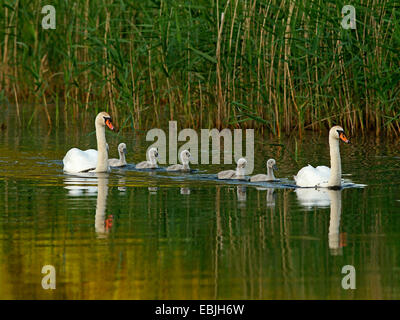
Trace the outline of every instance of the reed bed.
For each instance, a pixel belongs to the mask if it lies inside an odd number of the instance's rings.
[[[111,111],[122,129],[131,127],[142,129],[165,125],[168,120],[177,120],[179,127],[205,128],[210,127],[254,127],[276,135],[301,133],[305,130],[323,130],[334,123],[340,123],[353,134],[382,133],[399,136],[400,99],[400,6],[397,0],[360,0],[350,2],[356,9],[357,29],[345,29],[341,27],[342,16],[341,9],[349,1],[231,0],[167,0],[115,1],[109,0],[53,1],[57,13],[55,30],[42,29],[42,7],[49,3],[39,0],[3,0],[0,9],[0,99],[16,106],[18,114],[24,103],[35,103],[45,115],[50,125],[55,125],[59,112],[64,112],[69,122],[104,109]],[[55,107],[57,112],[48,112]]]

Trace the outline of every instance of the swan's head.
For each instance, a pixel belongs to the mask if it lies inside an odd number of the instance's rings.
[[[149,158],[150,159],[156,159],[158,156],[158,152],[157,148],[153,147],[151,148],[150,148],[148,152]]]
[[[346,143],[350,143],[349,139],[346,136],[344,132],[344,129],[340,126],[335,126],[331,128],[329,133],[329,137],[337,140],[341,140]]]
[[[189,151],[187,150],[183,150],[180,154],[181,161],[183,164],[187,163],[185,164],[189,163],[189,162],[191,155]]]
[[[118,150],[120,154],[125,153],[126,155],[127,151],[127,148],[125,143],[120,143],[118,146]]]
[[[102,126],[107,126],[110,130],[114,130],[113,124],[112,123],[112,119],[110,115],[108,113],[104,112],[100,112],[96,117],[95,121],[96,127],[97,125]]]
[[[240,158],[237,162],[237,168],[241,168],[241,169],[245,168],[247,164],[247,160],[244,158]]]
[[[277,168],[275,159],[269,159],[267,162],[267,168],[270,168],[274,170],[278,170],[278,168]]]

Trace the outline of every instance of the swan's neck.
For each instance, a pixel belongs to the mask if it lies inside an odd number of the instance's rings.
[[[339,140],[332,138],[329,139],[330,151],[331,166],[330,177],[328,183],[328,187],[340,187],[341,185],[341,176],[342,172],[341,167],[341,163],[339,145]]]
[[[243,168],[237,167],[236,170],[236,176],[238,176],[243,177],[245,174],[245,168]]]
[[[189,166],[189,159],[182,159],[182,163],[183,167],[184,170],[188,170],[190,169]]]
[[[155,156],[151,155],[149,155],[149,163],[152,165],[157,165],[157,160]]]
[[[126,162],[125,156],[125,152],[123,151],[118,152],[120,153],[120,163],[125,164]]]
[[[189,164],[189,162],[184,162],[183,165],[183,169],[185,170],[189,170],[190,169]]]
[[[98,154],[97,165],[95,171],[96,172],[107,172],[109,171],[108,160],[108,156],[106,140],[105,135],[105,127],[100,125],[96,124],[96,130],[97,146]]]
[[[267,176],[268,180],[276,180],[274,175],[273,168],[272,168],[268,166],[267,169]]]

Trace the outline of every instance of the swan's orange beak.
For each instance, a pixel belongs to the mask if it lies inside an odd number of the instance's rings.
[[[346,143],[350,143],[350,141],[346,136],[344,133],[345,132],[341,132],[339,135],[340,139],[344,142]]]
[[[112,124],[110,119],[106,119],[105,124],[106,122],[106,124],[109,128],[110,130],[114,130],[114,128]]]

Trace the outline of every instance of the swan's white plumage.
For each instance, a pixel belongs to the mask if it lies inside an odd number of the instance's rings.
[[[77,148],[71,148],[67,153],[63,159],[64,169],[65,172],[76,173],[95,169],[97,165],[97,160],[98,154],[97,150],[89,149],[84,151]]]
[[[222,180],[227,179],[236,179],[236,171],[234,170],[226,170],[218,173],[217,177]]]
[[[274,175],[274,170],[277,170],[276,161],[275,159],[269,159],[266,164],[267,166],[267,175],[263,174],[259,174],[255,175],[250,178],[250,182],[266,182],[279,181],[279,179],[276,179]]]
[[[270,181],[268,176],[265,174],[259,174],[255,175],[250,178],[250,182],[259,182]]]
[[[310,165],[302,168],[294,178],[298,186],[303,187],[328,187],[328,182],[330,175],[330,168],[323,166],[319,166],[315,168]]]
[[[126,144],[124,143],[120,143],[118,146],[119,159],[114,159],[116,158],[110,159],[108,159],[108,165],[111,167],[123,167],[127,165],[126,158],[125,160],[126,148]],[[108,144],[107,146],[107,151],[108,149]]]
[[[217,178],[222,180],[227,179],[233,179],[244,180],[246,179],[245,174],[245,168],[247,164],[247,160],[244,158],[240,158],[237,162],[237,166],[236,171],[232,170],[228,170],[222,171],[217,174]]]
[[[190,168],[183,168],[185,167],[181,164],[175,164],[170,166],[165,170],[170,171],[190,171]]]
[[[147,155],[148,160],[147,161],[143,161],[135,165],[136,169],[154,169],[158,168],[157,160],[158,154],[158,149],[153,147],[148,150]]]
[[[168,167],[167,168],[166,170],[169,171],[181,171],[186,172],[190,171],[189,163],[191,156],[190,152],[187,150],[183,150],[180,154],[180,160],[182,164],[175,164]]]

